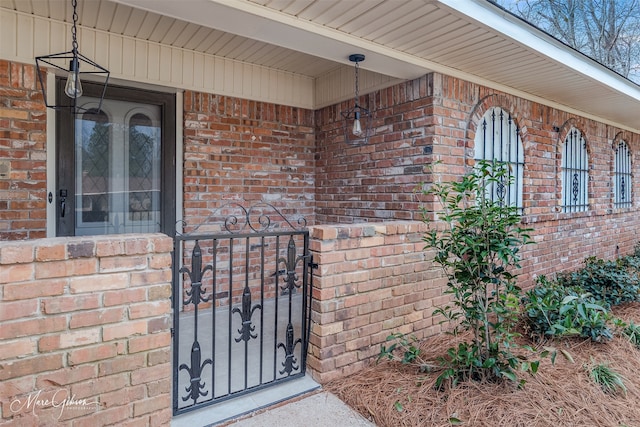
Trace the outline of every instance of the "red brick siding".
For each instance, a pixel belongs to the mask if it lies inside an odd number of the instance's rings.
[[[520,282],[523,286],[531,286],[534,277],[542,274],[551,275],[558,271],[576,269],[581,265],[585,257],[594,256],[611,259],[618,255],[629,254],[640,239],[635,230],[640,224],[640,219],[635,213],[639,205],[636,197],[631,208],[613,209],[613,195],[612,188],[614,151],[612,145],[614,139],[623,138],[627,142],[632,153],[632,168],[637,168],[640,151],[640,136],[606,124],[500,92],[445,76],[438,76],[441,80],[443,104],[452,106],[449,115],[462,113],[466,119],[459,123],[451,122],[450,126],[464,132],[464,137],[446,143],[466,146],[463,159],[451,162],[466,163],[473,157],[473,143],[476,123],[490,107],[499,106],[510,112],[521,130],[525,153],[524,192],[524,210],[523,221],[525,225],[534,229],[532,236],[536,244],[526,246],[522,252],[522,266]],[[587,212],[573,213],[562,213],[560,208],[562,198],[561,159],[564,140],[572,126],[580,130],[586,140],[589,159],[589,208]],[[635,194],[640,187],[640,179],[636,172],[633,184]],[[462,97],[461,90],[469,95]]]
[[[428,76],[391,87],[362,97],[362,104],[374,112],[373,128],[376,132],[367,145],[351,146],[345,144],[342,128],[341,112],[352,106],[352,100],[316,111],[317,137],[316,188],[316,219],[318,224],[335,223],[347,223],[399,219],[419,219],[417,198],[413,190],[425,179],[424,166],[431,161],[431,154],[435,144],[435,127],[438,121],[436,117],[439,107],[435,103],[433,75]]]
[[[525,154],[524,193],[524,223],[534,229],[533,238],[539,244],[527,246],[523,252],[522,285],[530,285],[534,276],[578,267],[587,256],[612,257],[630,252],[639,239],[635,231],[640,224],[640,220],[635,213],[639,204],[636,196],[631,208],[613,210],[612,201],[613,152],[612,141],[621,136],[628,144],[633,155],[632,166],[635,171],[639,162],[640,135],[462,80],[438,74],[432,74],[366,96],[364,105],[369,105],[374,112],[376,133],[367,146],[345,147],[340,129],[340,110],[349,106],[347,102],[317,111],[318,143],[316,206],[316,223],[345,223],[392,219],[420,219],[419,206],[423,204],[432,210],[431,200],[423,200],[415,193],[416,185],[437,179],[450,180],[463,175],[472,162],[476,123],[490,107],[499,106],[510,112],[521,130]],[[580,213],[561,213],[559,209],[562,191],[560,174],[562,145],[571,126],[578,128],[586,139],[589,156],[589,211]],[[634,175],[634,195],[640,187],[640,173]],[[434,161],[442,162],[431,169],[421,167]]]
[[[311,225],[313,221],[314,191],[314,113],[308,110],[222,96],[186,91],[184,99],[184,217],[192,227],[200,223],[217,207],[224,203],[231,201],[249,205],[262,201],[274,204],[285,216],[296,215],[305,216]]]
[[[0,240],[41,238],[45,236],[46,206],[46,113],[42,95],[36,77],[35,66],[0,60],[0,161],[8,159],[11,172],[8,179],[0,179]]]
[[[0,425],[25,427],[42,425],[79,426],[100,426],[133,422],[141,426],[168,426],[171,418],[171,318],[170,293],[172,239],[159,234],[145,235],[61,238],[0,243],[0,397]],[[64,409],[59,404],[71,396],[76,402],[82,399],[99,403],[83,409],[77,404]],[[118,261],[127,257],[137,259],[136,263],[129,264]],[[41,402],[48,398],[50,403],[35,404],[36,397]],[[133,278],[146,275],[148,280],[140,281]]]
[[[472,158],[475,123],[491,106],[501,106],[513,115],[522,131],[526,162],[524,186],[525,222],[535,228],[534,239],[539,243],[524,250],[523,279],[526,283],[534,274],[549,274],[560,269],[577,267],[588,255],[609,257],[630,252],[637,239],[637,196],[632,208],[613,210],[611,188],[613,150],[610,145],[618,134],[627,141],[633,156],[633,168],[637,165],[640,136],[611,126],[478,85],[438,74],[429,75],[363,96],[362,103],[373,110],[376,133],[367,146],[347,146],[343,140],[340,112],[352,104],[348,101],[313,112],[308,110],[187,91],[185,95],[184,152],[184,216],[191,226],[200,223],[223,201],[242,201],[247,204],[262,200],[272,203],[286,215],[304,215],[311,224],[420,219],[419,206],[423,202],[414,191],[417,185],[435,179],[446,179],[463,174]],[[0,180],[0,239],[32,239],[44,236],[46,211],[45,140],[45,112],[32,65],[0,61],[0,159],[11,159],[11,180]],[[581,130],[587,142],[590,161],[590,208],[588,212],[573,214],[559,213],[561,191],[559,173],[562,141],[572,125]],[[435,160],[443,162],[431,172],[423,167]],[[638,188],[640,176],[634,173],[634,188]]]

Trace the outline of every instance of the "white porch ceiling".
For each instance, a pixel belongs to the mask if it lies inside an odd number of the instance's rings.
[[[318,77],[348,62],[348,54],[363,53],[368,57],[360,66],[364,69],[401,79],[414,78],[431,71],[441,72],[606,121],[631,130],[640,131],[640,87],[572,50],[485,0],[79,0],[79,23],[83,26],[313,77]],[[0,6],[22,12],[69,22],[71,18],[70,0],[0,0]]]

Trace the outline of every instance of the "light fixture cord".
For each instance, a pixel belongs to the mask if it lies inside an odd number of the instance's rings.
[[[73,23],[71,33],[72,31],[72,50],[74,57],[75,61],[78,53],[77,30],[77,23],[78,19],[77,8],[77,0],[72,0],[73,16],[72,14]]]
[[[359,61],[356,61],[355,64],[355,99],[354,97],[355,102],[355,106],[358,107],[359,106],[358,102],[359,98]]]

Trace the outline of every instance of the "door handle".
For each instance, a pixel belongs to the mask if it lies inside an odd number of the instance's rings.
[[[67,190],[65,189],[60,189],[59,193],[60,199],[60,216],[63,217],[65,216],[66,206]]]

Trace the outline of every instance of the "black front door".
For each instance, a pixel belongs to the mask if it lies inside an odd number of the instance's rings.
[[[160,232],[172,235],[175,228],[175,96],[170,94],[110,86],[99,111],[99,88],[85,82],[83,95],[77,102],[84,112],[73,114],[67,111],[58,111],[57,116],[57,236]],[[64,81],[58,81],[58,93],[63,93]]]

